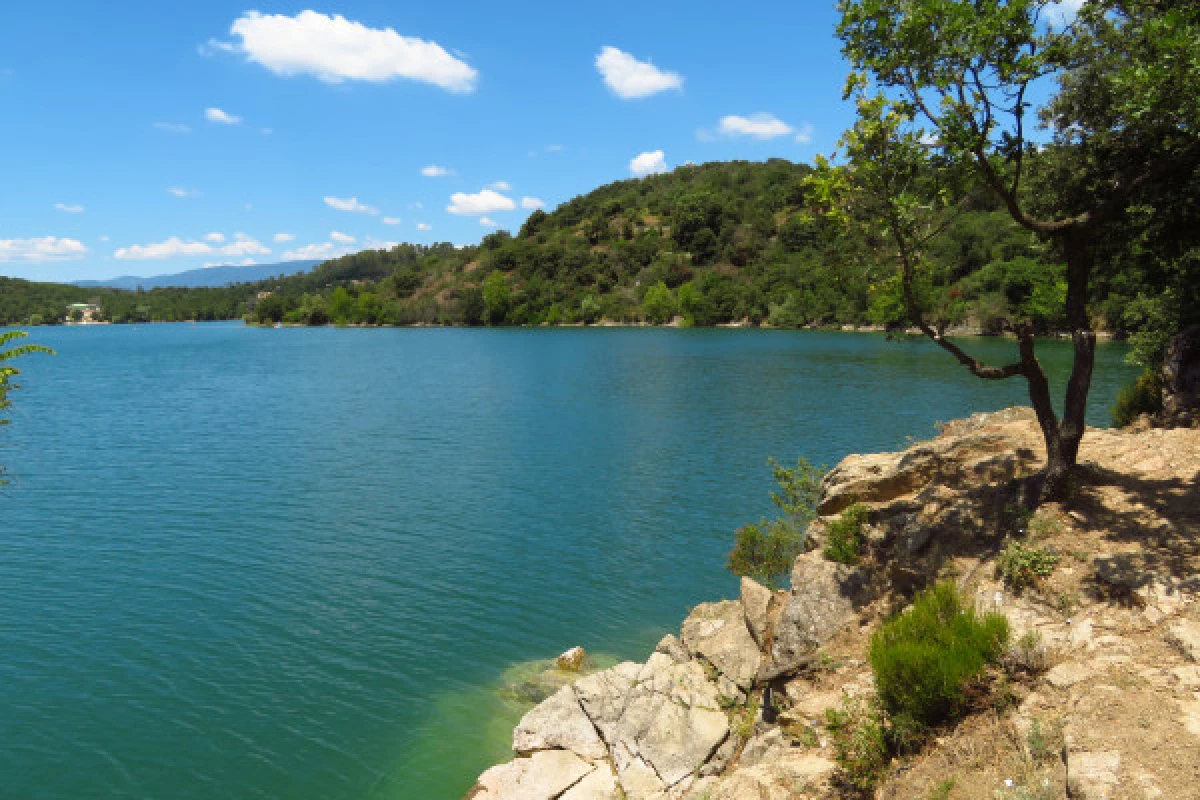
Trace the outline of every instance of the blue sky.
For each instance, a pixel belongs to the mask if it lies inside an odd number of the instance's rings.
[[[61,1],[9,5],[0,16],[0,149],[5,178],[0,194],[0,274],[50,281],[169,273],[211,264],[327,256],[398,241],[474,243],[496,226],[514,231],[539,201],[548,208],[608,182],[693,161],[780,157],[801,161],[830,150],[853,114],[839,97],[847,69],[833,34],[837,14],[828,2],[696,3],[408,3],[337,0],[326,5]]]

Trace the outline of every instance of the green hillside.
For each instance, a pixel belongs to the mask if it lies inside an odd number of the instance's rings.
[[[0,279],[0,324],[33,324],[58,321],[67,303],[97,302],[112,321],[246,318],[261,323],[536,325],[613,321],[713,325],[740,321],[786,327],[845,324],[902,325],[905,317],[892,266],[878,255],[882,243],[868,235],[856,241],[834,235],[822,221],[822,206],[806,182],[810,166],[775,159],[764,163],[726,162],[681,167],[670,173],[609,184],[565,203],[550,213],[535,211],[515,236],[500,230],[473,247],[402,245],[388,251],[366,251],[327,262],[308,274],[214,289],[157,289],[139,293]],[[1064,287],[1062,266],[1051,253],[982,193],[932,247],[933,279],[920,290],[939,323],[998,329],[1005,318],[1026,317],[1044,331],[1057,328]],[[1120,327],[1119,306],[1128,298],[1105,284],[1096,289],[1094,306],[1101,326]],[[1128,294],[1144,289],[1136,275],[1119,287]]]

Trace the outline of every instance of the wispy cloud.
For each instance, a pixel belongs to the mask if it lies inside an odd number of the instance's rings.
[[[417,223],[416,227],[418,231],[427,232],[432,230],[432,226],[429,224],[421,222],[423,223]]]
[[[217,232],[212,232],[204,236],[204,240],[210,243],[219,244],[226,242],[226,237],[223,233]]]
[[[375,215],[379,213],[377,209],[359,202],[356,197],[344,198],[340,198],[332,196],[327,196],[323,198],[326,205],[337,210],[347,212]]]
[[[85,212],[85,207],[80,204],[70,204],[58,202],[53,206],[57,210],[66,213],[77,214]]]
[[[502,192],[505,191],[511,191],[513,187],[509,182],[502,180],[489,184],[487,188]]]
[[[239,50],[249,59],[280,75],[308,74],[330,83],[340,83],[349,80],[380,82],[402,78],[428,83],[453,92],[464,93],[474,91],[479,73],[464,61],[452,55],[436,42],[401,35],[391,28],[372,28],[339,15],[330,16],[307,9],[293,17],[249,11],[232,23],[231,33],[240,40]]]
[[[198,196],[199,192],[196,190],[175,186],[167,189],[166,191],[173,196],[179,198],[185,198]]]
[[[274,243],[288,243],[294,241],[295,237],[293,234],[281,232],[274,234],[273,239]]]
[[[191,127],[187,124],[158,121],[153,123],[154,128],[161,131],[174,134],[186,134],[191,132]]]
[[[454,174],[454,171],[446,167],[434,164],[423,167],[420,171],[422,176],[432,178],[449,176]]]
[[[479,225],[486,227],[494,228],[498,227],[498,223],[487,216],[484,216],[479,219]]]
[[[384,224],[389,225],[398,225],[402,223],[402,219],[397,217],[392,217],[385,216],[381,220]]]
[[[521,207],[524,209],[539,209],[544,207],[545,205],[544,201],[539,198],[531,196],[526,196],[521,199]]]
[[[610,46],[604,46],[595,59],[595,66],[603,78],[605,83],[615,94],[624,99],[634,99],[647,97],[664,91],[682,89],[684,78],[677,73],[661,70],[648,61],[640,61],[630,54]]]
[[[331,240],[340,244],[352,244],[356,242],[356,238],[350,235],[337,231],[333,231],[329,234]]]

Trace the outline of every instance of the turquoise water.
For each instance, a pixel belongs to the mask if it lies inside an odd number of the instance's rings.
[[[518,707],[493,691],[508,667],[580,644],[593,651],[638,659],[697,602],[734,593],[735,581],[721,568],[734,527],[770,511],[768,456],[833,463],[848,452],[887,449],[933,433],[935,421],[1025,401],[1021,382],[980,383],[925,343],[889,343],[875,335],[777,331],[330,329],[263,330],[222,324],[38,329],[33,339],[58,349],[58,357],[29,357],[0,455],[14,483],[0,495],[4,531],[0,544],[0,795],[17,798],[459,798],[481,768],[500,756]],[[1100,347],[1091,418],[1102,425],[1117,386],[1132,376],[1117,345]],[[1041,351],[1060,379],[1070,348],[1050,342]],[[976,341],[972,348],[1007,353],[1005,341]]]

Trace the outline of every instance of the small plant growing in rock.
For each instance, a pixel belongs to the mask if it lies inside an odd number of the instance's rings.
[[[1009,666],[1029,673],[1036,674],[1042,672],[1046,669],[1046,649],[1041,635],[1036,629],[1030,629],[1019,637],[1009,654],[1010,664]]]
[[[771,494],[772,501],[783,514],[778,518],[744,526],[735,532],[735,545],[728,557],[726,566],[736,575],[749,577],[769,586],[778,586],[791,569],[796,557],[805,551],[807,526],[815,517],[824,471],[815,467],[803,458],[799,458],[795,467],[785,467],[773,459],[769,462],[780,490]]]
[[[844,696],[841,709],[827,709],[826,714],[826,723],[832,739],[840,779],[848,788],[865,795],[872,791],[886,769],[890,759],[883,712],[876,706],[860,699]]]
[[[1044,578],[1052,573],[1059,560],[1058,556],[1045,549],[1028,547],[1017,541],[1010,541],[998,557],[996,567],[996,575],[1004,581],[1006,585],[1015,590],[1019,590],[1037,585]]]
[[[826,538],[823,553],[828,560],[849,565],[859,564],[864,539],[863,528],[869,519],[870,511],[868,507],[860,503],[856,503],[847,508],[833,521],[826,526]]]
[[[950,795],[956,785],[955,779],[948,779],[940,782],[930,793],[928,800],[949,800]]]
[[[869,655],[881,704],[898,730],[908,733],[949,720],[963,710],[969,685],[981,679],[988,664],[995,663],[1003,653],[1009,637],[1008,621],[1002,614],[977,615],[965,602],[953,584],[944,581],[917,595],[911,608],[884,622],[872,637]]]

